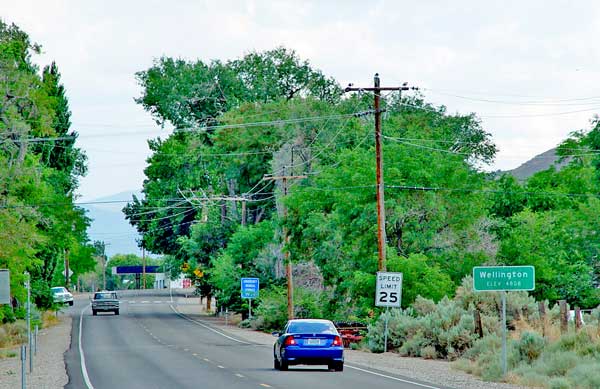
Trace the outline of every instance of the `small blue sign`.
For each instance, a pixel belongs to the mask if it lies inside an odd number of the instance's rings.
[[[241,278],[241,298],[254,299],[259,297],[259,278]]]

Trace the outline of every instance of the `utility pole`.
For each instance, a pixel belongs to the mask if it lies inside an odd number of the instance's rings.
[[[350,85],[345,89],[345,92],[354,91],[374,91],[374,97],[375,132],[376,154],[376,174],[377,196],[378,243],[378,271],[386,271],[386,243],[385,216],[384,193],[383,164],[383,157],[381,141],[381,113],[383,112],[380,108],[380,103],[381,91],[401,91],[405,90],[418,89],[414,87],[409,87],[405,84],[399,87],[381,87],[379,75],[377,72],[374,77],[374,86],[365,88],[357,88]]]
[[[293,287],[292,266],[289,254],[289,251],[285,251],[284,255],[286,268],[287,289],[288,311],[288,319],[294,319]],[[262,180],[282,180],[283,196],[287,196],[288,189],[287,185],[287,181],[291,179],[302,179],[308,177],[305,175],[285,175],[285,167],[284,170],[284,175],[280,176],[265,176]],[[289,240],[287,228],[284,227],[283,232],[283,240],[286,246]],[[287,215],[287,208],[283,205],[283,213],[284,219]]]
[[[106,253],[106,246],[110,245],[110,243],[108,243],[102,242],[102,251],[103,249],[102,256],[103,278],[103,289],[101,290],[106,290],[106,272],[108,259]]]
[[[64,250],[64,254],[65,274],[65,286],[68,290],[69,288],[69,263],[69,251],[70,250],[66,249]]]
[[[146,289],[146,263],[145,252],[145,248],[142,244],[142,266],[143,284],[143,289]]]
[[[241,203],[241,224],[242,226],[246,226],[247,212],[246,202],[246,198],[244,197],[242,197]]]
[[[33,370],[33,358],[32,347],[31,324],[31,282],[31,275],[27,272],[25,273],[26,279],[27,298],[26,315],[27,336],[28,340],[29,360],[29,372],[31,373]]]

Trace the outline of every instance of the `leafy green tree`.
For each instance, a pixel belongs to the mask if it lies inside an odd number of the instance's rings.
[[[506,218],[510,217],[517,213],[521,212],[525,208],[527,198],[524,188],[519,183],[514,176],[507,174],[503,174],[498,180],[493,183],[492,187],[494,191],[492,197],[490,208],[490,214],[495,217]]]
[[[576,210],[570,209],[541,212],[524,211],[514,216],[512,221],[513,227],[502,242],[499,257],[501,262],[508,265],[531,265],[536,267],[536,288],[532,293],[537,299],[555,301],[559,299],[566,299],[572,304],[587,308],[598,305],[600,296],[595,286],[599,276],[598,252],[600,248],[600,243],[596,232],[599,227],[595,216],[600,209],[600,200],[592,199],[586,204],[581,204]]]
[[[276,282],[277,276],[274,272],[275,264],[277,259],[271,250],[275,234],[273,222],[269,221],[264,221],[258,224],[245,227],[240,227],[231,237],[226,248],[217,255],[213,256],[210,283],[217,292],[215,296],[220,306],[229,308],[230,310],[241,311],[244,304],[240,295],[240,283],[242,277],[259,277],[261,287],[264,288]]]
[[[295,123],[244,127],[247,122],[271,121],[276,117],[287,114],[292,118],[323,114],[326,106],[323,102],[338,101],[340,89],[334,81],[311,67],[307,61],[301,61],[294,52],[283,48],[266,52],[249,54],[240,59],[224,62],[216,61],[206,64],[200,61],[193,63],[161,57],[150,69],[136,74],[144,93],[137,101],[162,124],[168,121],[176,126],[176,131],[166,140],[153,140],[149,142],[153,154],[149,159],[142,199],[135,198],[124,209],[126,216],[142,235],[145,247],[154,252],[168,255],[184,261],[193,260],[205,270],[211,266],[211,262],[226,245],[241,217],[240,202],[212,201],[212,197],[235,196],[255,190],[252,201],[247,202],[247,221],[256,224],[272,215],[274,201],[265,188],[257,190],[265,173],[270,169],[273,153],[298,133]],[[211,293],[211,272],[207,271],[199,282],[204,294]],[[220,125],[224,125],[201,131],[190,131],[188,127]],[[308,134],[315,137],[314,127],[305,126]],[[311,97],[306,104],[304,97]]]
[[[0,20],[0,88],[4,91],[0,97],[0,229],[5,234],[0,241],[0,266],[9,268],[13,276],[11,283],[13,294],[20,300],[24,299],[23,274],[26,270],[31,274],[34,298],[37,304],[44,309],[50,306],[49,287],[55,274],[65,257],[65,253],[70,252],[72,268],[79,274],[93,268],[93,261],[89,261],[86,230],[89,223],[83,210],[73,204],[78,177],[85,172],[85,157],[74,145],[74,137],[63,143],[54,143],[54,137],[63,135],[72,136],[69,132],[69,111],[64,89],[59,82],[59,75],[56,65],[52,65],[45,70],[42,78],[38,73],[38,68],[31,62],[31,55],[40,52],[40,46],[31,42],[27,34],[14,25],[8,25]]]
[[[432,271],[452,276],[451,280],[458,283],[462,277],[470,272],[472,264],[479,264],[495,256],[495,245],[486,245],[492,238],[486,222],[486,199],[482,193],[485,185],[484,176],[475,169],[474,163],[492,157],[496,149],[488,144],[489,138],[473,117],[459,118],[445,114],[444,108],[431,107],[415,99],[405,103],[412,107],[422,103],[422,109],[392,114],[387,118],[384,133],[389,141],[384,146],[387,233],[389,246],[388,261],[395,256],[410,257],[418,253],[427,257]],[[372,306],[372,298],[357,292],[377,270],[377,259],[374,149],[370,141],[367,145],[353,143],[341,148],[328,160],[315,162],[315,169],[319,174],[312,176],[287,197],[288,217],[284,223],[291,233],[290,253],[296,261],[314,261],[320,268],[326,285],[335,288],[334,301],[352,301],[359,313]],[[346,132],[358,131],[363,134],[372,124],[358,122],[348,125]],[[468,147],[458,150],[453,147],[464,139],[481,139],[482,147],[475,147],[471,141]],[[450,293],[452,288],[436,286],[442,293]],[[427,280],[418,278],[424,288],[428,288]],[[469,258],[457,269],[458,259]],[[436,296],[433,290],[428,295]]]
[[[169,121],[178,128],[201,125],[214,124],[219,115],[246,102],[269,102],[283,97],[289,100],[296,96],[311,95],[329,101],[337,99],[340,93],[340,89],[333,79],[327,78],[319,71],[313,69],[307,61],[301,61],[293,51],[281,47],[276,49],[260,53],[254,52],[248,54],[241,59],[224,62],[214,60],[209,65],[201,61],[191,62],[164,57],[156,61],[152,67],[135,75],[143,89],[142,96],[135,100],[152,114],[159,125]]]

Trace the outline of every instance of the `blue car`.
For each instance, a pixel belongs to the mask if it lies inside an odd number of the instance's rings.
[[[282,371],[287,370],[290,365],[327,365],[330,370],[343,371],[344,360],[343,353],[344,349],[342,339],[333,323],[329,320],[309,319],[294,319],[287,322],[283,332],[274,332],[273,335],[279,337],[274,345],[274,368]]]

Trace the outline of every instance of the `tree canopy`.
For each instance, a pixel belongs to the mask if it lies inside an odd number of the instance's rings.
[[[80,274],[93,268],[94,262],[91,258],[91,249],[88,244],[87,231],[89,220],[82,209],[74,205],[74,191],[78,184],[78,178],[86,173],[85,154],[75,146],[77,134],[70,129],[70,113],[65,90],[60,81],[60,74],[55,62],[40,71],[31,61],[31,56],[39,52],[40,46],[31,42],[27,34],[14,25],[8,25],[0,20],[0,88],[3,92],[0,96],[0,192],[0,268],[8,268],[11,272],[11,289],[18,300],[23,301],[24,295],[23,284],[26,270],[31,274],[35,303],[45,308],[52,303],[49,288],[55,284],[65,285],[65,281],[60,272],[64,268],[63,263],[67,257],[74,272],[73,280]]]

